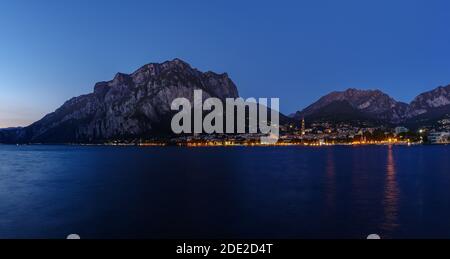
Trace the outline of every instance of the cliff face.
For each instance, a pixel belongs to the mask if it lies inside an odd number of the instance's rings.
[[[68,101],[53,113],[47,115],[39,121],[23,129],[16,137],[15,142],[50,143],[91,142],[118,139],[142,137],[168,133],[170,129],[170,121],[173,113],[170,109],[171,104],[174,99],[181,97],[193,100],[193,91],[200,88],[204,93],[204,98],[215,97],[222,99],[239,97],[238,90],[227,74],[218,74],[211,72],[204,73],[177,59],[160,64],[153,63],[144,66],[131,74],[118,73],[112,81],[96,83],[93,93],[74,98]]]

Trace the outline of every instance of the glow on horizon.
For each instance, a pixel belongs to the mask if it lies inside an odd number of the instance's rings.
[[[0,129],[4,128],[21,127],[26,127],[42,118],[47,114],[52,112],[55,108],[60,106],[64,97],[60,98],[61,101],[51,101],[46,98],[46,93],[42,94],[36,94],[30,98],[26,90],[24,91],[17,91],[16,94],[3,94],[0,98]],[[24,97],[20,97],[21,94]]]
[[[10,128],[17,127],[25,127],[30,125],[31,123],[32,125],[32,121],[28,119],[12,118],[13,119],[0,119],[0,129]],[[0,117],[4,117],[1,115],[0,113]]]
[[[24,127],[28,126],[36,121],[34,118],[41,118],[44,116],[42,113],[34,112],[29,112],[33,110],[32,109],[24,111],[23,109],[17,109],[13,110],[0,110],[0,129],[5,128],[20,127]]]

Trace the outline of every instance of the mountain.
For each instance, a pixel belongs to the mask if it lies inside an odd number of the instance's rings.
[[[369,121],[375,120],[379,123],[396,124],[404,124],[412,127],[425,126],[431,126],[441,119],[450,117],[450,85],[445,87],[439,87],[431,91],[420,94],[409,104],[398,102],[384,93],[378,90],[364,90],[350,89],[340,92],[333,92],[323,97],[305,109],[294,114],[292,117],[298,120],[304,117],[310,120],[321,120],[326,119],[334,121],[358,121],[364,120]],[[345,107],[342,102],[352,107],[353,111],[346,107],[347,113],[344,117],[341,110]]]
[[[418,96],[412,101],[407,110],[405,115],[406,119],[406,123],[409,125],[420,125],[427,126],[435,124],[438,121],[443,118],[448,118],[450,114],[450,85],[445,87],[439,87],[431,91],[423,93]]]
[[[356,108],[346,100],[342,101],[338,100],[339,101],[334,101],[318,109],[316,112],[308,114],[305,118],[308,122],[330,122],[335,124],[340,123],[351,123],[361,125],[376,125],[380,122],[376,118],[372,117],[361,111]]]
[[[203,98],[215,97],[223,100],[227,98],[238,98],[239,94],[236,86],[226,73],[222,74],[199,71],[180,59],[175,59],[161,63],[150,63],[130,74],[118,73],[113,80],[96,83],[92,93],[73,98],[65,103],[54,112],[25,128],[0,129],[0,143],[88,143],[164,136],[171,135],[170,123],[174,113],[170,108],[172,101],[181,96],[192,101],[194,89],[203,89]],[[419,95],[409,104],[398,102],[386,94],[378,90],[364,90],[350,89],[339,92],[333,92],[323,97],[305,109],[294,114],[289,118],[280,113],[280,124],[292,123],[305,117],[309,121],[328,121],[380,125],[384,124],[395,125],[403,124],[412,127],[433,125],[443,118],[450,118],[450,84]]]
[[[298,112],[293,117],[297,119],[312,117],[317,118],[321,117],[322,108],[336,102],[340,103],[344,102],[352,107],[355,113],[360,118],[363,116],[368,119],[381,120],[391,122],[398,122],[402,120],[408,105],[404,103],[398,102],[384,93],[378,90],[365,90],[350,89],[340,92],[333,92],[323,97],[302,111]]]
[[[58,143],[84,143],[108,140],[152,136],[169,133],[170,129],[170,123],[173,113],[170,108],[173,100],[180,97],[184,97],[193,100],[193,91],[197,89],[203,90],[203,98],[216,97],[220,99],[239,97],[237,88],[227,74],[217,74],[213,72],[201,72],[180,59],[176,59],[159,64],[155,63],[147,64],[131,74],[118,73],[113,80],[96,84],[92,93],[74,98],[68,101],[53,113],[47,115],[42,119],[27,127],[14,132],[3,133],[0,137],[0,141],[7,142]]]
[[[431,91],[423,93],[416,97],[411,103],[408,108],[406,112],[406,118],[410,118],[427,113],[439,108],[450,105],[450,85],[445,87],[439,87]]]
[[[14,128],[15,127],[11,128],[0,129],[0,143],[4,142],[6,143],[11,142],[8,140],[12,140],[22,137],[20,136],[24,133],[23,128],[20,127]]]

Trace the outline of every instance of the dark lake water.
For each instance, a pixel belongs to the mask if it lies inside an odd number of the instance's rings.
[[[450,146],[389,147],[385,146],[307,148],[303,147],[239,148],[188,148],[166,147],[160,148],[49,146],[0,146],[0,238],[64,238],[71,233],[77,233],[83,238],[364,238],[369,234],[376,233],[386,238],[450,238]]]

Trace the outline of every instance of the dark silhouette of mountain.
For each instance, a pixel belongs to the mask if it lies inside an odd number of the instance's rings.
[[[15,139],[19,138],[24,131],[23,132],[23,128],[19,127],[15,127],[17,128],[10,128],[0,129],[0,143],[10,143],[14,142]]]

